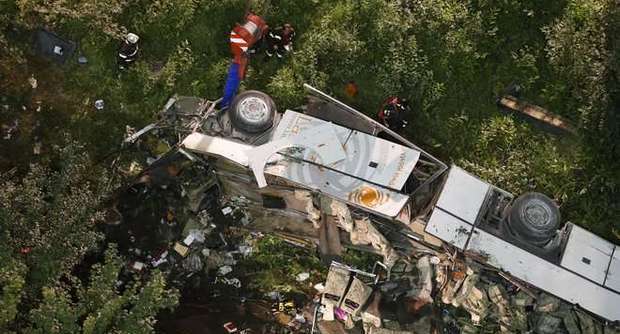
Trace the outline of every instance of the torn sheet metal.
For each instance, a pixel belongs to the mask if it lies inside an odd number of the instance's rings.
[[[182,146],[191,151],[204,154],[209,154],[223,157],[244,166],[249,166],[249,162],[247,152],[254,147],[224,138],[210,136],[199,133],[192,133],[182,141]]]
[[[472,225],[474,224],[487,193],[490,187],[488,183],[484,182],[460,168],[452,166],[445,184],[438,200],[436,206],[456,217]]]
[[[385,265],[390,269],[398,259],[398,255],[389,242],[375,227],[368,219],[359,219],[354,221],[354,226],[350,234],[351,243],[354,245],[370,245],[379,252],[383,256]]]
[[[418,270],[417,283],[412,284],[413,288],[407,295],[425,303],[432,303],[433,299],[431,295],[433,288],[433,283],[432,279],[433,269],[431,265],[431,257],[427,255],[422,257],[418,259],[416,266]]]
[[[372,293],[372,288],[367,285],[356,277],[354,277],[344,298],[341,308],[348,313],[356,317],[371,295]]]
[[[330,170],[302,161],[296,161],[278,154],[274,155],[277,159],[277,163],[265,166],[264,173],[261,170],[261,166],[266,159],[274,153],[272,149],[265,149],[269,154],[260,155],[255,147],[224,138],[209,136],[194,132],[183,140],[182,145],[188,150],[195,152],[223,157],[245,167],[252,167],[260,187],[266,185],[265,173],[284,178],[304,188],[308,188],[319,191],[343,201],[355,204],[370,211],[386,217],[396,217],[409,200],[409,196]],[[299,141],[310,140],[305,137],[298,137]]]
[[[567,241],[560,265],[598,283],[603,284],[607,275],[607,272],[615,245],[589,232],[578,226],[573,225]]]
[[[450,243],[461,250],[463,250],[473,229],[473,226],[438,208],[436,208],[433,212],[425,229],[426,232],[432,235]]]
[[[274,155],[282,151],[287,148],[305,148],[309,150],[313,153],[313,162],[320,164],[329,165],[333,164],[344,159],[345,155],[344,151],[341,146],[337,144],[338,140],[334,132],[332,125],[328,123],[308,130],[303,133],[281,139],[275,140],[254,148],[247,152],[249,160],[249,166],[252,170],[257,181],[259,188],[267,187],[267,183],[264,176],[264,168],[268,161],[278,160],[282,157]]]
[[[268,165],[265,169],[265,173],[285,178],[303,187],[307,187],[321,192],[346,202],[352,203],[379,215],[389,217],[396,217],[402,209],[408,203],[409,196],[359,180],[349,176],[321,168],[315,165],[300,161],[294,161],[290,159],[283,159],[278,161],[276,165]]]
[[[420,152],[412,149],[368,134],[343,127],[306,115],[289,110],[287,110],[284,115],[273,135],[273,140],[291,137],[308,132],[325,124],[331,124],[339,141],[346,153],[346,158],[341,162],[324,165],[346,174],[386,187],[396,190],[402,189],[407,179],[413,170],[420,156]],[[300,158],[312,162],[312,152],[301,152]]]
[[[620,308],[616,307],[620,304],[620,294],[612,293],[607,289],[581,277],[577,274],[557,266],[490,234],[478,229],[472,236],[469,244],[468,250],[484,255],[490,264],[516,277],[554,295],[561,296],[571,303],[578,304],[583,308],[611,320],[620,320]]]
[[[132,143],[134,142],[140,137],[146,133],[156,128],[158,124],[152,123],[151,123],[140,130],[134,133],[127,137],[124,141],[124,143]]]
[[[610,263],[605,282],[605,286],[614,290],[620,292],[620,247],[616,246],[615,247]]]

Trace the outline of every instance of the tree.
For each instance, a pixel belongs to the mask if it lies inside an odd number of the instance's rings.
[[[163,308],[170,308],[177,303],[176,291],[166,289],[165,277],[156,271],[143,282],[139,279],[132,283],[122,292],[116,286],[119,275],[126,262],[116,252],[115,246],[111,244],[106,253],[104,264],[94,264],[90,270],[90,279],[87,285],[71,272],[78,266],[90,266],[82,262],[86,254],[100,252],[100,242],[104,238],[95,228],[95,224],[104,220],[102,204],[106,197],[109,180],[105,171],[93,167],[82,147],[69,139],[65,147],[56,149],[48,164],[33,164],[21,180],[15,181],[18,172],[8,173],[0,184],[0,330],[12,330],[29,333],[107,333],[113,329],[120,333],[152,332],[155,315]],[[134,331],[135,323],[141,324],[141,331]]]
[[[120,291],[117,284],[119,275],[124,266],[125,262],[118,254],[114,245],[110,245],[106,252],[104,264],[97,264],[92,267],[90,280],[87,288],[82,288],[76,277],[72,279],[73,284],[58,284],[52,287],[43,288],[43,298],[39,306],[30,312],[29,322],[30,326],[23,331],[27,333],[76,333],[93,334],[116,333],[154,333],[155,316],[160,310],[173,308],[178,303],[178,296],[175,291],[166,289],[165,277],[161,273],[156,271],[144,282],[138,280],[130,284],[124,291]]]
[[[77,265],[87,252],[95,250],[102,237],[94,228],[96,223],[102,221],[104,214],[100,207],[105,195],[102,188],[108,179],[105,173],[99,174],[96,179],[90,179],[91,165],[88,157],[81,152],[81,148],[76,142],[69,142],[67,146],[56,149],[57,162],[47,167],[40,164],[31,164],[30,169],[20,181],[7,180],[1,184],[0,197],[0,224],[6,241],[5,247],[19,257],[27,267],[28,289],[35,293],[39,292],[41,288],[54,282]]]

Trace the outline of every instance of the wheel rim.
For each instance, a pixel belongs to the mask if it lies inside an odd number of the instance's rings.
[[[548,225],[550,218],[552,214],[549,207],[543,202],[538,200],[533,200],[523,209],[523,218],[527,223],[536,228],[544,228]]]
[[[266,102],[262,99],[255,97],[248,97],[241,101],[238,108],[239,112],[243,119],[251,123],[262,123],[268,118],[269,108]]]

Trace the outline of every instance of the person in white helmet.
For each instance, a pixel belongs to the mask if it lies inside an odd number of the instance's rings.
[[[120,70],[124,70],[132,63],[136,60],[138,56],[139,46],[138,47],[139,36],[133,33],[128,33],[119,48],[117,62]]]

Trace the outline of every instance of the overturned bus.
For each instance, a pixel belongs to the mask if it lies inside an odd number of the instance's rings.
[[[456,166],[448,166],[419,147],[370,118],[307,84],[309,95],[306,105],[295,110],[277,111],[274,102],[264,93],[253,91],[240,92],[227,110],[218,110],[217,101],[178,96],[169,100],[162,112],[162,121],[174,124],[181,134],[178,150],[191,160],[207,162],[225,196],[244,198],[248,204],[246,209],[252,216],[251,228],[267,232],[275,232],[315,241],[327,261],[339,257],[343,243],[384,256],[384,264],[389,268],[402,256],[421,250],[430,251],[448,248],[499,270],[520,281],[561,298],[609,321],[620,321],[620,251],[617,246],[571,223],[562,226],[558,207],[544,194],[528,193],[517,197],[474,176]]]

